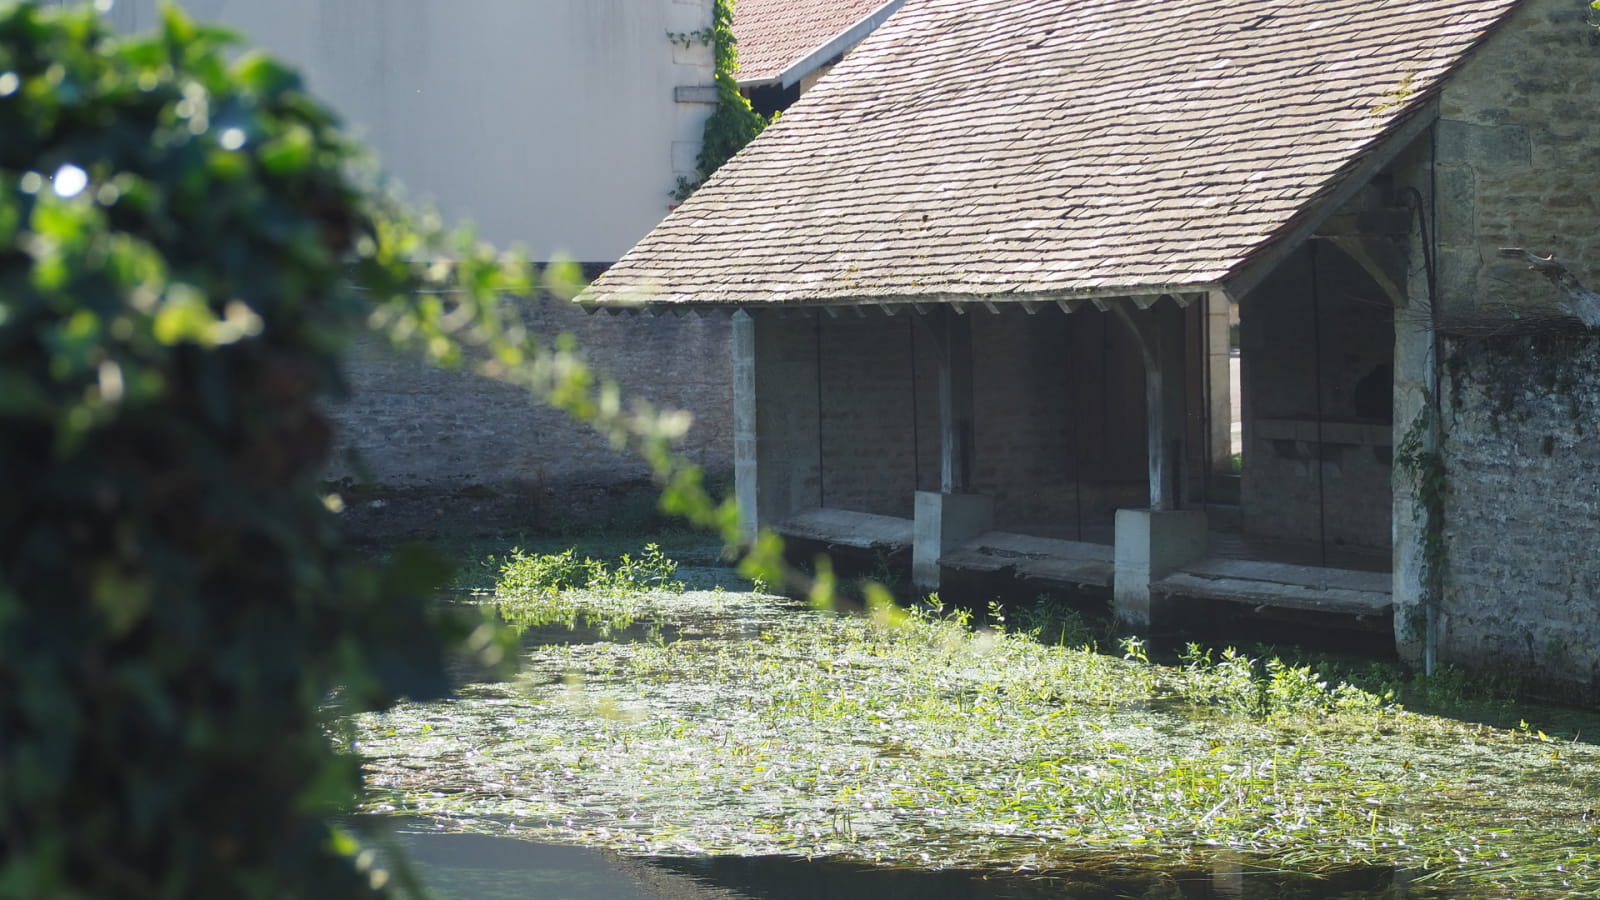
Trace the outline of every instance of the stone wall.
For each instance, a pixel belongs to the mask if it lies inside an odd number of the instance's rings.
[[[973,348],[974,439],[971,490],[994,497],[998,527],[1072,535],[1079,514],[1106,519],[1117,506],[1142,505],[1147,497],[1142,363],[1128,330],[1105,314],[1087,310],[1069,316],[1052,306],[1030,315],[1019,308],[969,309]],[[806,486],[796,501],[768,505],[769,509],[792,512],[818,502],[832,508],[910,518],[916,490],[937,491],[940,486],[939,362],[933,336],[910,311],[891,317],[870,309],[863,317],[850,310],[836,317],[817,312],[757,313],[767,352],[775,360],[756,404],[764,416],[779,416],[779,409],[816,416],[812,424],[773,419],[769,441],[812,442],[813,451],[786,450],[779,464],[796,472],[782,484]],[[776,367],[789,358],[811,362],[815,369],[791,369],[791,377],[779,377]],[[813,470],[819,460],[823,476],[811,502]]]
[[[370,341],[357,347],[348,370],[353,395],[333,411],[340,436],[340,454],[328,477],[346,486],[347,519],[353,530],[384,533],[563,529],[611,524],[621,527],[650,517],[656,495],[643,462],[618,452],[589,428],[532,401],[526,392],[464,372],[438,370]],[[589,314],[570,304],[547,298],[527,303],[529,327],[542,336],[572,333],[596,370],[617,378],[626,398],[689,411],[694,419],[683,449],[717,481],[728,482],[732,465],[731,363],[728,318]]]
[[[1600,243],[1592,239],[1600,222],[1600,153],[1600,117],[1595,114],[1600,72],[1600,40],[1588,0],[1532,0],[1524,5],[1448,83],[1442,94],[1434,154],[1437,191],[1440,292],[1447,320],[1499,315],[1505,309],[1547,309],[1554,299],[1547,284],[1524,266],[1497,256],[1500,248],[1515,247],[1562,258],[1589,284],[1600,282]]]
[[[1442,408],[1437,440],[1443,471],[1425,472],[1402,457],[1396,467],[1396,629],[1402,656],[1421,662],[1431,641],[1440,661],[1479,669],[1508,671],[1590,703],[1600,682],[1600,630],[1595,613],[1600,574],[1593,549],[1600,498],[1596,477],[1600,352],[1595,338],[1574,322],[1554,322],[1566,296],[1524,265],[1498,255],[1502,247],[1561,257],[1590,286],[1600,283],[1600,209],[1593,186],[1600,183],[1600,116],[1593,101],[1600,74],[1600,41],[1586,0],[1528,0],[1449,82],[1442,93],[1434,140],[1415,161],[1413,181],[1432,199],[1437,239],[1437,315],[1425,307],[1429,292],[1420,246],[1413,254],[1409,291],[1415,327],[1397,331],[1396,443],[1415,433],[1424,451],[1433,439],[1427,407],[1435,396]],[[1441,474],[1448,487],[1441,517],[1431,522],[1422,484]],[[1443,588],[1428,632],[1429,568],[1438,564]],[[1436,357],[1441,360],[1439,390],[1426,391]]]
[[[1013,307],[997,315],[978,313],[974,321],[974,383],[976,418],[975,491],[994,496],[996,525],[1004,529],[1076,537],[1079,518],[1105,520],[1118,507],[1148,504],[1143,371],[1141,357],[1128,329],[1109,315],[1088,308],[1071,315],[1046,307],[1033,316]]]
[[[1393,350],[1394,310],[1381,290],[1348,255],[1328,244],[1299,249],[1241,303],[1242,374],[1248,405],[1242,486],[1243,525],[1249,534],[1367,548],[1388,548],[1390,541]]]
[[[1446,357],[1444,470],[1448,485],[1444,519],[1446,584],[1438,622],[1441,658],[1521,675],[1558,688],[1572,698],[1592,702],[1600,688],[1600,553],[1596,553],[1596,528],[1600,514],[1600,335],[1577,334],[1453,342]]]
[[[921,457],[919,444],[932,443],[934,478],[938,477],[937,398],[925,395],[934,375],[931,348],[923,346],[919,355],[912,351],[919,330],[909,314],[889,318],[874,310],[865,319],[848,312],[838,319],[821,312],[812,315],[819,354],[821,419],[822,501],[825,506],[910,519]],[[925,387],[918,398],[913,377],[920,376]],[[926,419],[933,428],[918,428]]]

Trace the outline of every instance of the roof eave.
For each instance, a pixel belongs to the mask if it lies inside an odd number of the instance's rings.
[[[1035,311],[1042,306],[1057,305],[1070,313],[1088,304],[1102,310],[1115,303],[1131,303],[1143,308],[1168,295],[1184,306],[1199,295],[1222,290],[1220,283],[1109,286],[1090,289],[1074,289],[996,294],[907,294],[756,301],[734,300],[647,300],[622,292],[597,298],[579,297],[577,302],[587,310],[630,310],[650,313],[742,309],[782,310],[837,310],[857,308],[918,308],[945,305],[959,308],[978,307],[997,311],[1001,307],[1016,307]]]

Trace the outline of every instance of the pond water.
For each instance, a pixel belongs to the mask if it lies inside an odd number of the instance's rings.
[[[556,625],[522,610],[523,667],[509,682],[464,669],[458,698],[357,718],[351,746],[366,758],[373,813],[403,817],[403,841],[440,898],[972,898],[1145,898],[1289,898],[1353,900],[1595,896],[1600,873],[1600,722],[1556,736],[1406,712],[1382,696],[1377,673],[1362,683],[1379,693],[1328,683],[1311,670],[1243,655],[1194,658],[1179,666],[1152,665],[1134,643],[1122,654],[1045,646],[1022,635],[927,617],[878,622],[817,612],[778,598],[734,590],[697,590],[594,600],[607,613]],[[701,587],[729,573],[696,572]]]
[[[1219,861],[1210,869],[1174,869],[1099,860],[1078,868],[1031,873],[879,867],[837,860],[810,860],[787,857],[637,857],[610,850],[526,841],[505,837],[436,831],[402,833],[399,841],[437,900],[818,900],[1044,900],[1049,897],[1076,900],[1276,900],[1381,900],[1446,896],[1410,885],[1409,874],[1381,868],[1349,868],[1314,877],[1253,870],[1241,860]]]

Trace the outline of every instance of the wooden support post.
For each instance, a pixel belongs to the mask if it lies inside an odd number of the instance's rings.
[[[1174,304],[1162,304],[1151,309],[1157,330],[1157,356],[1160,373],[1161,395],[1157,406],[1162,420],[1162,466],[1164,505],[1154,508],[1165,509],[1182,508],[1186,480],[1185,459],[1187,399],[1184,342],[1184,318],[1182,310]]]
[[[1210,431],[1204,438],[1208,443],[1208,451],[1204,455],[1209,459],[1213,475],[1232,475],[1232,439],[1233,403],[1231,378],[1232,362],[1230,347],[1229,300],[1225,293],[1219,290],[1200,296],[1200,327],[1205,331],[1204,345],[1206,357],[1202,363],[1203,376],[1206,380],[1205,398],[1209,405],[1206,415]]]
[[[1135,312],[1122,303],[1111,307],[1136,337],[1144,360],[1146,376],[1147,446],[1150,510],[1173,510],[1181,507],[1185,401],[1181,311],[1174,305],[1166,304]]]
[[[940,418],[941,493],[966,493],[970,485],[971,459],[974,429],[971,317],[953,313],[949,307],[941,307],[931,321],[938,348],[939,363],[938,378]]]

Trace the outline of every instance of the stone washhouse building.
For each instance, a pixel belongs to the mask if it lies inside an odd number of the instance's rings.
[[[1390,632],[1402,657],[1429,668],[1444,662],[1509,672],[1591,702],[1599,685],[1600,351],[1583,285],[1598,283],[1600,46],[1587,0],[1328,0],[1314,4],[1213,0],[1159,10],[1127,0],[909,0],[765,133],[591,286],[581,301],[603,307],[732,313],[735,471],[743,525],[844,547],[910,552],[916,583],[929,589],[969,573],[1104,590],[1126,624],[1161,630],[1204,616],[1288,616],[1310,625]],[[1231,397],[1229,307],[1238,310],[1239,397]],[[1236,464],[1230,438],[1235,398],[1242,408],[1242,453]]]

